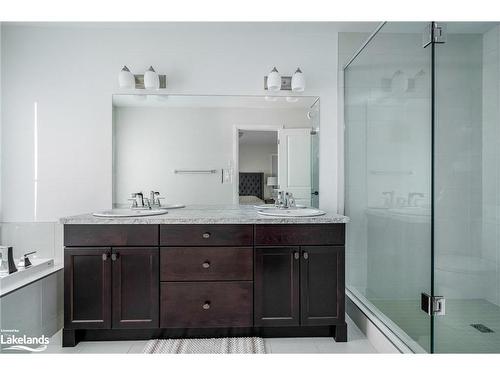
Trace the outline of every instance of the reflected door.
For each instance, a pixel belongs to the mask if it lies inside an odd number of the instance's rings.
[[[311,129],[280,129],[278,133],[279,140],[278,151],[278,181],[280,189],[292,193],[295,198],[296,203],[303,204],[307,206],[311,206]]]

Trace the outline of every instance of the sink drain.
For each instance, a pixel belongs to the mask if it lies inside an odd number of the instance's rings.
[[[482,333],[494,333],[494,331],[488,327],[484,325],[479,323],[474,323],[476,324],[471,324],[469,325]]]

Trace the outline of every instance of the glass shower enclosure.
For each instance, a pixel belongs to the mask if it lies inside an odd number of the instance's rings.
[[[367,309],[411,351],[445,353],[500,352],[500,274],[498,268],[500,257],[500,54],[500,27],[497,23],[451,22],[387,22],[380,25],[345,62],[343,70],[345,141],[345,212],[352,220],[347,226],[346,265],[346,281],[349,299]],[[351,43],[360,36],[340,35],[338,44]]]

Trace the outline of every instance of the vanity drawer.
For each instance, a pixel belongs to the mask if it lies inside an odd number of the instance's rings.
[[[225,280],[253,280],[253,247],[162,247],[160,254],[160,279],[163,281],[195,281],[199,280],[204,281],[210,280],[214,281]]]
[[[253,225],[245,225],[215,224],[211,225],[197,224],[172,224],[170,225],[160,225],[160,245],[165,246],[253,246]]]
[[[345,242],[345,224],[285,224],[255,225],[255,244],[258,245],[322,245],[343,245]]]
[[[253,323],[253,282],[161,282],[160,327],[251,327]]]
[[[64,227],[64,246],[77,246],[81,247],[94,246],[158,246],[158,225],[142,224],[66,224]]]

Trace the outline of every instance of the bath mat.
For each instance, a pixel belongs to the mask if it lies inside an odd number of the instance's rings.
[[[265,354],[265,347],[264,340],[259,337],[242,337],[238,338],[215,338],[193,339],[163,339],[149,340],[142,353],[157,354]]]

